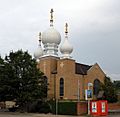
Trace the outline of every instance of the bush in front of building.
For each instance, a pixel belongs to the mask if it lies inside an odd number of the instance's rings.
[[[57,114],[64,115],[77,115],[77,102],[69,101],[58,101],[57,103],[57,107],[58,111],[57,109]],[[52,113],[55,114],[56,114],[56,101],[55,100],[53,101],[49,101],[50,106],[51,110]]]
[[[28,112],[37,113],[51,113],[51,111],[49,103],[45,101],[37,100],[39,101],[32,102],[32,103],[28,105],[28,110],[27,108]]]
[[[59,104],[58,109],[58,113],[60,114],[64,114],[67,115],[65,114],[70,115],[76,115],[77,113],[77,103],[75,102],[59,102],[61,103],[57,103]]]

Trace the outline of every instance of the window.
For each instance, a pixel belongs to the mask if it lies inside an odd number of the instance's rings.
[[[60,96],[64,96],[64,79],[62,78],[60,78]]]
[[[93,94],[97,96],[99,92],[100,88],[100,81],[97,79],[95,79],[94,82],[93,90]]]

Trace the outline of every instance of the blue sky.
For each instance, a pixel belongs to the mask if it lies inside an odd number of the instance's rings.
[[[0,53],[4,58],[4,55],[9,53],[12,49],[15,51],[19,49],[28,50],[32,54],[32,56],[38,45],[38,32],[42,32],[48,28],[49,28],[49,17],[50,19],[49,12],[52,7],[54,10],[54,24],[55,28],[59,31],[62,37],[62,40],[64,40],[64,24],[68,21],[69,29],[69,42],[73,45],[74,49],[72,54],[73,58],[78,62],[91,65],[97,62],[107,75],[116,80],[120,80],[120,56],[119,52],[120,48],[120,9],[119,4],[120,6],[120,0],[0,0]]]

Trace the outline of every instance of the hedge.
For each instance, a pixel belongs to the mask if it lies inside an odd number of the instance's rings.
[[[58,101],[58,113],[56,114],[65,115],[77,115],[77,102],[71,102],[73,101],[66,102],[64,101],[60,102],[62,101]],[[51,111],[54,115],[56,111],[56,102],[54,101],[50,101],[49,103],[50,105]]]

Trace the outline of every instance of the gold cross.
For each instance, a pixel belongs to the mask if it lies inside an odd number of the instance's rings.
[[[41,41],[41,32],[39,32],[39,41]]]
[[[53,21],[53,12],[54,12],[52,8],[50,12],[51,13],[51,17],[50,21]]]
[[[67,35],[68,31],[68,24],[66,22],[65,27],[65,32]]]

